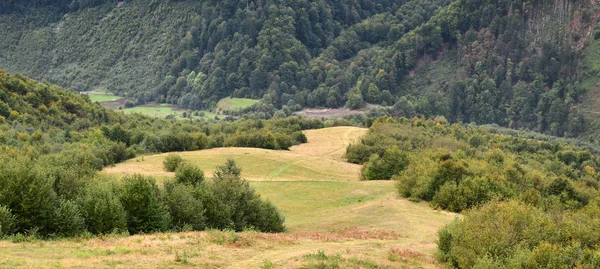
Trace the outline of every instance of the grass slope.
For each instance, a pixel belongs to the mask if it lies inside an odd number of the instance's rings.
[[[98,92],[88,92],[87,94],[90,100],[90,101],[95,102],[101,102],[99,103],[106,102],[115,101],[121,99],[121,97],[115,95],[110,93]]]
[[[228,97],[220,100],[217,104],[217,109],[220,110],[230,110],[228,111],[241,109],[249,107],[259,102],[259,100],[243,98],[234,98]]]
[[[0,266],[43,267],[138,267],[143,268],[162,267],[241,268],[329,268],[324,266],[337,266],[344,268],[434,268],[435,234],[439,228],[453,219],[455,215],[430,209],[426,203],[414,203],[398,198],[392,181],[359,181],[360,166],[344,162],[343,157],[346,146],[366,133],[366,129],[351,127],[335,127],[305,132],[310,143],[293,147],[290,151],[276,151],[241,148],[229,148],[180,153],[185,159],[200,166],[209,174],[228,157],[234,157],[243,169],[242,173],[262,196],[272,201],[285,215],[289,232],[283,234],[233,233],[212,231],[99,238],[39,243],[12,243],[0,240]],[[104,170],[104,174],[118,176],[140,173],[164,178],[172,174],[161,171],[165,154],[140,157]]]
[[[179,119],[183,119],[183,112],[190,113],[190,111],[181,110],[171,105],[167,104],[152,104],[148,104],[120,110],[127,114],[136,113],[146,115],[152,117],[164,118],[168,116],[174,116]],[[192,116],[192,118],[197,119],[202,119],[200,118],[209,119],[214,119],[216,114],[212,112],[207,111],[203,111],[205,116]]]

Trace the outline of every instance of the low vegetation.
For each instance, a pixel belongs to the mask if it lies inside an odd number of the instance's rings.
[[[75,237],[85,233],[100,234],[119,232],[127,232],[131,234],[186,230],[221,229],[229,229],[239,231],[249,228],[265,232],[281,232],[285,230],[283,217],[271,203],[262,201],[241,177],[240,170],[232,160],[217,168],[214,178],[210,181],[205,181],[203,171],[187,163],[178,169],[174,179],[166,181],[161,189],[153,178],[137,174],[126,177],[122,180],[91,178],[69,178],[69,182],[59,181],[46,171],[43,163],[33,163],[29,158],[4,159],[0,166],[3,172],[0,178],[0,231],[1,235],[24,234],[36,234],[42,236]]]
[[[415,201],[423,200],[431,202],[433,207],[456,212],[464,212],[464,218],[459,219],[439,232],[439,260],[454,268],[571,268],[579,266],[583,268],[594,268],[598,266],[598,224],[599,175],[596,171],[600,164],[596,154],[598,147],[581,143],[574,145],[573,141],[511,131],[491,126],[485,128],[460,125],[448,125],[444,120],[402,119],[380,118],[374,122],[367,135],[347,148],[346,157],[351,162],[364,163],[362,174],[364,179],[394,179],[399,195]]]

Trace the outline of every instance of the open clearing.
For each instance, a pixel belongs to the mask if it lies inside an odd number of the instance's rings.
[[[414,203],[397,197],[392,181],[359,181],[360,166],[347,163],[343,160],[346,145],[366,133],[366,129],[351,127],[337,127],[305,131],[309,143],[293,147],[287,152],[245,148],[225,148],[179,153],[184,159],[201,166],[208,175],[228,158],[234,158],[243,169],[242,174],[262,196],[272,201],[286,217],[287,232],[282,234],[238,233],[212,231],[146,235],[102,237],[88,239],[44,242],[12,243],[0,240],[0,267],[127,267],[148,268],[163,267],[240,268],[331,268],[325,265],[336,265],[340,268],[437,268],[434,260],[436,232],[439,228],[453,219],[457,215],[431,209],[427,203]],[[118,177],[138,173],[155,176],[160,180],[173,175],[162,171],[162,161],[167,154],[160,154],[137,158],[103,170],[104,174]]]
[[[187,111],[180,108],[176,106],[168,104],[161,104],[149,103],[144,105],[124,109],[120,110],[127,114],[133,113],[137,113],[149,116],[151,117],[164,118],[168,116],[173,116],[179,119],[183,119],[183,113],[192,113],[192,119],[199,119],[203,118],[208,119],[214,119],[216,114],[208,111],[200,111],[203,112],[200,116],[194,116],[192,111]]]
[[[109,93],[101,92],[87,92],[88,98],[89,96],[90,101],[95,102],[100,102],[100,103],[104,102],[115,101],[121,99],[122,97]]]
[[[234,98],[228,97],[220,100],[217,104],[217,110],[234,110],[246,108],[251,106],[259,102],[259,100],[243,98]]]

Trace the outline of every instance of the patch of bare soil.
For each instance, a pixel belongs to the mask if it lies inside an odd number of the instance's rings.
[[[125,103],[130,99],[123,98],[119,98],[121,99],[110,101],[100,102],[101,105],[105,107],[110,109],[117,110],[120,108],[123,109],[125,108]]]

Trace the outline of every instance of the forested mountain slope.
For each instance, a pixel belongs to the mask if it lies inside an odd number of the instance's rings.
[[[587,42],[595,37],[593,27],[599,15],[595,1],[560,1],[426,0],[352,1],[348,0],[292,1],[111,1],[64,1],[5,2],[0,8],[0,35],[5,36],[0,42],[0,66],[79,90],[87,90],[99,87],[135,98],[139,104],[151,101],[172,103],[194,109],[214,107],[219,99],[226,96],[262,98],[264,103],[280,108],[362,106],[365,102],[393,106],[397,114],[407,116],[418,114],[428,116],[443,115],[453,122],[497,123],[502,126],[528,129],[559,136],[580,136],[590,129],[578,107],[585,93],[582,59]]]

